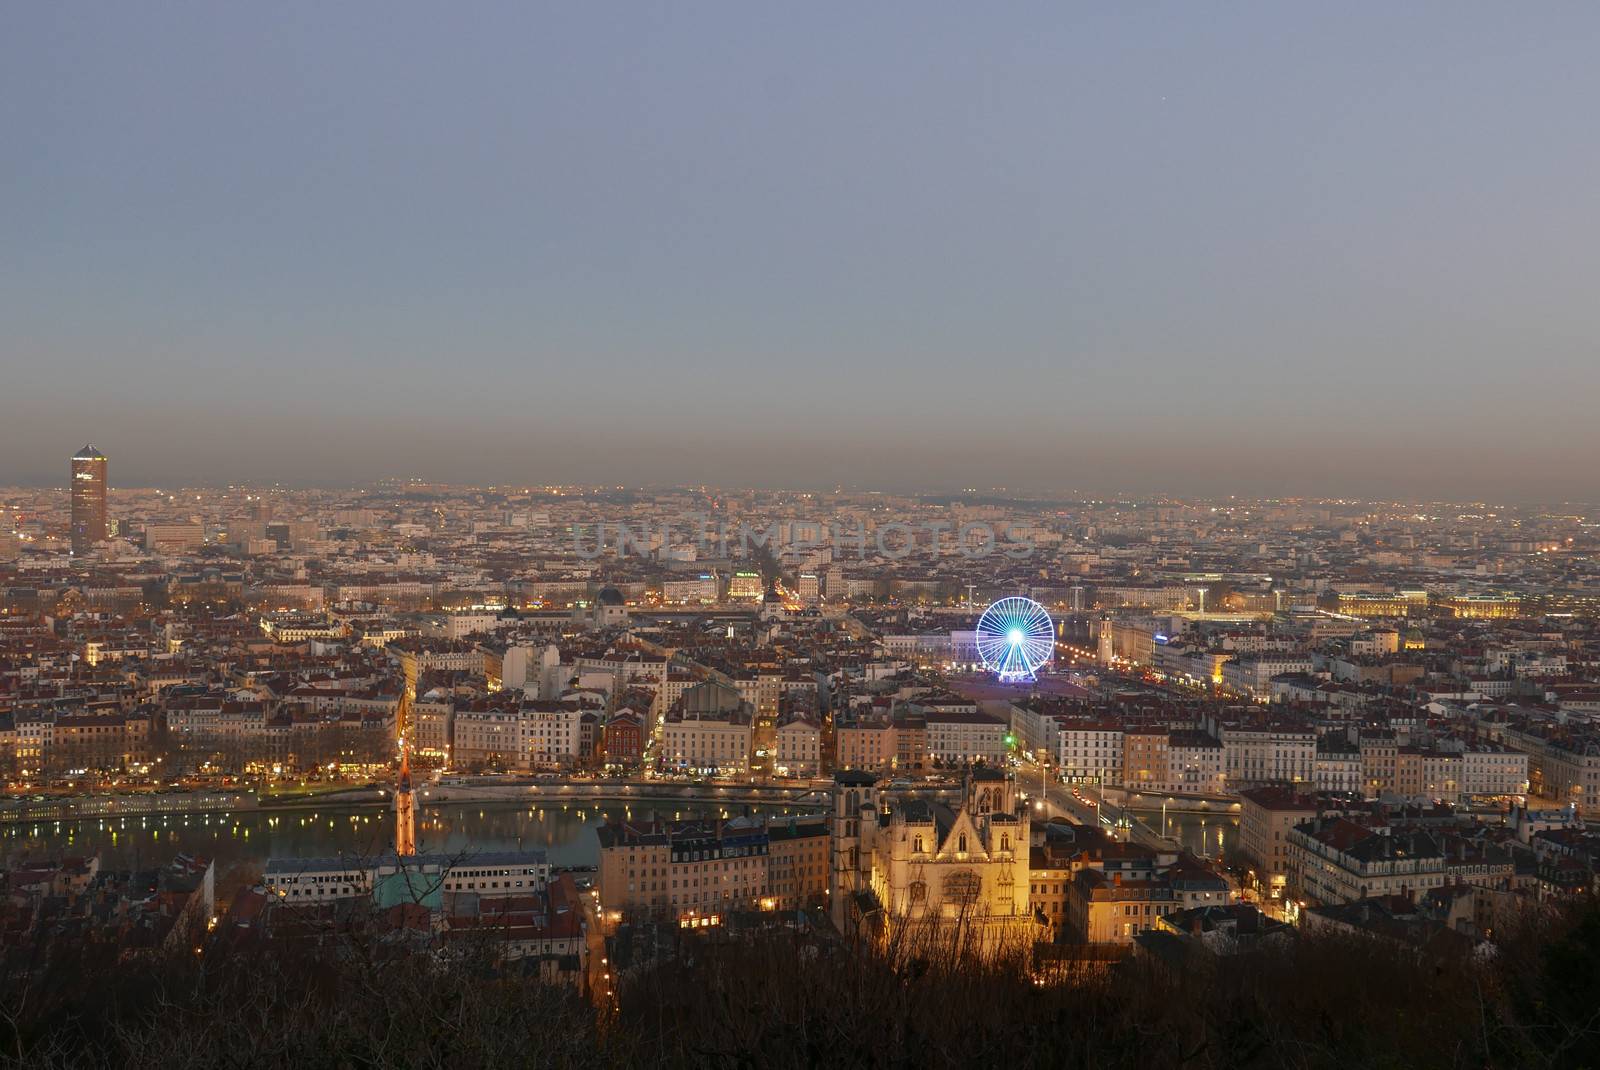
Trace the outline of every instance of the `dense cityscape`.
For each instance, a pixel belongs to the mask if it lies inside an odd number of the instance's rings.
[[[1599,184],[1600,6],[1417,0],[1399,4],[767,3],[88,3],[7,5],[0,45],[0,1070],[1600,1070],[1600,300]]]
[[[748,947],[779,932],[799,947],[888,961],[1018,962],[1032,987],[1079,986],[1118,970],[1248,961],[1303,940],[1358,940],[1459,971],[1600,892],[1600,518],[1585,508],[1306,500],[1058,500],[978,490],[956,495],[563,487],[463,487],[399,481],[339,492],[260,487],[120,489],[109,457],[89,444],[68,462],[69,489],[5,489],[0,568],[0,759],[5,763],[3,952],[7,985],[23,987],[89,946],[123,964],[176,955],[211,961],[360,938],[369,953],[453,962],[484,955],[493,969],[564,989],[602,1014],[701,947]],[[1024,627],[1042,630],[1042,647],[1013,665]]]

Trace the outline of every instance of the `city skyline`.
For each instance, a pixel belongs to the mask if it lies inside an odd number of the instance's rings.
[[[593,1066],[704,1066],[707,1051],[748,1051],[763,1066],[798,1033],[864,1013],[849,971],[883,971],[857,1060],[802,1050],[788,1065],[996,1061],[971,1043],[998,1013],[970,1009],[971,993],[1015,976],[1003,1000],[1025,1064],[1232,1067],[1238,1035],[1263,1020],[1297,1022],[1263,1066],[1321,1046],[1330,1070],[1372,1061],[1414,1066],[1542,1066],[1595,1015],[1587,995],[1553,1025],[1499,992],[1535,991],[1519,963],[1569,960],[1557,992],[1593,974],[1600,841],[1600,509],[1333,500],[1036,499],[1020,494],[911,495],[389,483],[357,489],[119,487],[122,454],[86,444],[63,462],[64,484],[0,493],[0,973],[31,1002],[14,1025],[27,1065],[210,1066],[240,1042],[238,1007],[287,998],[282,1027],[247,1038],[275,1066],[368,1047],[347,1026],[285,1051],[329,1013],[348,1023],[404,972],[421,982],[398,1013],[437,1005],[442,984],[461,984],[464,1006],[510,992],[498,1021],[396,1043],[393,1028],[374,1029],[375,1066],[452,1064],[525,1019],[538,1027],[489,1063],[516,1065],[543,1051],[594,1055]],[[962,983],[949,1045],[923,1030],[897,1050],[892,1009],[933,979]],[[756,1029],[691,1019],[733,956],[756,956],[729,1013]],[[817,967],[793,1027],[763,1017],[797,1005],[760,987]],[[1176,1007],[1193,1016],[1194,1040],[1153,1059],[1150,1039]],[[180,1015],[165,998],[140,1012],[127,999],[178,990],[241,993]],[[1069,1034],[1128,1056],[1077,1064],[1046,1045]],[[1416,970],[1415,984],[1373,983],[1374,1008],[1346,982],[1392,968]],[[1266,1001],[1288,990],[1326,1005],[1294,1021]],[[1399,1021],[1393,992],[1427,992]],[[661,1039],[638,1030],[673,1008]],[[709,1042],[664,1044],[690,1025]],[[80,1029],[92,1020],[112,1023],[108,1041]],[[1218,985],[1260,983],[1259,999]]]
[[[1594,217],[1596,148],[1581,101],[1594,97],[1600,14],[1577,8],[1534,22],[1490,5],[1417,5],[1398,11],[1025,9],[1006,19],[951,9],[629,12],[490,6],[491,17],[446,36],[426,8],[388,8],[376,39],[366,10],[163,10],[22,10],[0,46],[5,138],[0,363],[0,484],[54,482],[62,453],[88,437],[117,456],[126,484],[261,481],[340,485],[411,474],[434,480],[957,487],[977,484],[1174,494],[1322,494],[1558,500],[1600,498],[1588,401],[1600,390],[1600,316],[1585,290],[1600,254],[1581,222]]]
[[[253,490],[285,492],[360,493],[393,489],[412,484],[421,487],[503,494],[509,498],[555,493],[581,497],[585,495],[679,493],[789,495],[874,495],[959,501],[1079,504],[1091,502],[1170,503],[1238,502],[1243,503],[1297,502],[1339,504],[1472,506],[1481,505],[1521,509],[1554,508],[1592,508],[1597,501],[1572,498],[1305,493],[1185,493],[1122,488],[1096,489],[1001,484],[953,485],[875,484],[847,481],[825,484],[745,484],[704,481],[615,482],[607,481],[428,479],[415,476],[392,475],[346,482],[317,482],[268,479],[186,482],[137,481],[118,486],[102,473],[98,499],[99,513],[104,516],[108,494],[191,490],[223,493]],[[86,446],[71,457],[65,481],[58,476],[0,484],[0,490],[36,491],[59,487],[71,498],[81,461],[98,461],[101,474],[109,457],[95,447]]]
[[[1398,5],[949,3],[667,4],[187,3],[12,4],[0,40],[0,986],[0,1056],[7,1067],[664,1067],[1437,1068],[1591,1065],[1600,1040],[1600,363],[1600,183],[1600,7],[1424,0]]]

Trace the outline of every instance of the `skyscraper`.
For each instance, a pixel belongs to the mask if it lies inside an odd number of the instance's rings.
[[[86,445],[71,458],[71,548],[74,555],[84,553],[94,544],[107,538],[106,502],[107,496],[107,458],[96,448]]]

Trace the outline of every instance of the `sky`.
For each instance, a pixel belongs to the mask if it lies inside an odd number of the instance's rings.
[[[1600,126],[1600,5],[1580,3],[1235,4],[937,3],[169,3],[9,4],[0,16],[0,483],[60,483],[72,452],[89,441],[110,455],[112,484],[355,483],[396,476],[479,483],[614,482],[941,490],[971,486],[1103,493],[1368,495],[1436,499],[1600,501]]]

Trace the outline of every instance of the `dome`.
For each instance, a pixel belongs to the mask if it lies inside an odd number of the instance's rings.
[[[596,596],[596,601],[599,605],[608,606],[621,606],[625,604],[625,600],[621,592],[615,586],[607,586],[600,589]]]

